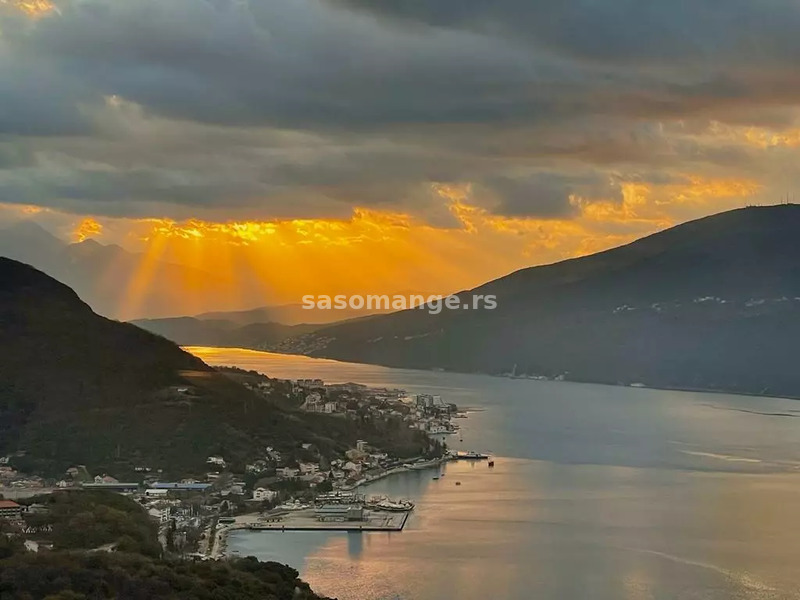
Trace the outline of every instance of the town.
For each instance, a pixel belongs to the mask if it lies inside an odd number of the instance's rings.
[[[255,372],[225,367],[224,372],[258,394],[273,400],[277,396],[301,413],[319,413],[344,420],[392,422],[427,440],[427,451],[413,457],[360,440],[338,456],[330,456],[310,442],[301,442],[289,451],[266,445],[256,458],[237,468],[222,452],[207,455],[205,474],[164,481],[163,470],[140,464],[133,469],[137,477],[122,480],[110,473],[93,473],[83,465],[72,465],[59,480],[27,475],[14,468],[15,459],[24,458],[24,451],[0,458],[0,518],[34,550],[51,545],[52,524],[48,522],[47,494],[70,492],[113,492],[129,496],[144,508],[159,528],[159,538],[165,551],[202,559],[221,558],[226,554],[225,535],[230,529],[327,529],[393,531],[402,530],[413,503],[382,497],[369,497],[358,491],[360,486],[395,473],[436,467],[443,461],[460,457],[447,451],[444,437],[460,433],[455,419],[467,417],[455,404],[444,402],[440,396],[426,394],[410,395],[400,389],[374,388],[355,383],[327,384],[319,379],[273,379]]]

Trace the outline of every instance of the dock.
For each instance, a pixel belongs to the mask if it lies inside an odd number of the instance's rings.
[[[364,519],[356,521],[347,520],[335,521],[322,521],[317,518],[313,510],[300,510],[281,515],[278,519],[250,518],[239,517],[232,529],[255,531],[338,531],[391,532],[402,531],[411,512],[400,512],[394,513],[378,511],[365,511]]]

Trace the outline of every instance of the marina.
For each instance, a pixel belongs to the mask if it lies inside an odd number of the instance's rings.
[[[245,529],[251,531],[379,531],[390,532],[403,530],[409,515],[409,511],[397,512],[372,511],[364,510],[363,515],[357,520],[320,520],[318,511],[313,509],[296,511],[278,520],[265,520],[238,518],[236,523],[229,529]]]

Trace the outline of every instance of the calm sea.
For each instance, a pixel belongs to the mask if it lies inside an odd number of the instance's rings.
[[[283,378],[318,377],[330,382],[350,381],[434,393],[471,411],[468,419],[462,420],[463,442],[452,436],[447,440],[453,448],[492,452],[497,465],[454,463],[446,464],[444,478],[433,480],[436,470],[402,474],[373,484],[367,491],[411,498],[418,504],[403,533],[256,532],[231,535],[229,547],[241,554],[292,564],[318,592],[344,600],[468,600],[511,599],[530,600],[769,599],[800,598],[800,418],[800,401],[507,379],[484,376],[403,370],[230,349],[192,348],[193,352],[211,364],[239,366]]]

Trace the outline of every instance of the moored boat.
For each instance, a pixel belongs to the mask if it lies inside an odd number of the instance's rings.
[[[407,512],[413,510],[414,506],[414,503],[408,500],[391,500],[385,497],[372,497],[364,504],[368,508],[374,510],[393,512]]]
[[[459,460],[484,460],[489,459],[489,455],[472,451],[465,452],[457,452],[453,455],[452,455],[454,459]]]

